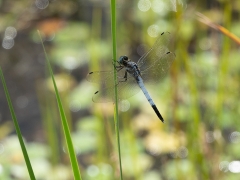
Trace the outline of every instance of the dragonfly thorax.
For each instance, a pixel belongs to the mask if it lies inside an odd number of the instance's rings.
[[[139,77],[140,76],[141,76],[140,70],[139,69],[136,63],[131,61],[129,62],[128,63],[126,67],[126,71],[134,77],[135,79]]]
[[[127,56],[120,56],[119,60],[118,61],[118,62],[120,65],[125,67],[127,72],[133,76],[135,78],[137,78],[140,74],[141,76],[140,71],[137,64],[136,63],[131,61]]]

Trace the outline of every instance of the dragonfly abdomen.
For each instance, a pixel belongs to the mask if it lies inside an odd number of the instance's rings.
[[[139,86],[143,92],[148,101],[157,115],[162,122],[164,122],[164,120],[162,116],[156,106],[148,92],[145,87],[142,79],[139,75],[136,79],[137,82]]]

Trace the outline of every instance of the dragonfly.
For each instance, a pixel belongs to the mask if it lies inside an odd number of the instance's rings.
[[[101,71],[89,72],[86,79],[90,82],[100,83],[100,90],[96,91],[93,96],[92,100],[97,103],[106,102],[114,102],[115,98],[115,86],[117,86],[117,93],[118,101],[121,101],[130,97],[138,93],[141,89],[143,93],[158,117],[163,123],[164,120],[156,105],[145,87],[144,83],[155,83],[161,81],[166,75],[171,65],[175,58],[175,54],[169,51],[168,47],[170,43],[171,38],[171,34],[168,32],[162,32],[159,36],[154,44],[151,49],[146,52],[136,63],[127,57],[129,56],[121,56],[117,61],[118,65],[113,65],[117,73],[117,82],[115,85],[114,78],[114,70],[110,71]]]

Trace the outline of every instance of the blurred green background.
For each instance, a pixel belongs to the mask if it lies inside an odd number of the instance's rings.
[[[239,45],[228,37],[215,29],[198,21],[197,11],[224,27],[240,38],[240,0],[135,0],[122,0],[117,2],[117,50],[118,56],[125,55],[136,61],[143,54],[138,50],[142,47],[151,47],[159,33],[166,31],[171,32],[172,36],[171,50],[176,54],[176,58],[166,78],[154,86],[146,85],[165,120],[164,125],[156,116],[142,93],[136,95],[120,103],[120,134],[122,151],[123,175],[125,180],[196,180],[238,180],[240,171],[240,105],[239,101],[240,83],[240,56]],[[110,1],[102,0],[38,0],[34,1],[24,0],[19,1],[7,0],[0,0],[0,32],[2,45],[0,49],[0,61],[22,133],[26,141],[28,153],[37,179],[52,180],[67,180],[73,179],[70,163],[65,150],[65,145],[54,92],[46,66],[44,54],[37,33],[39,29],[44,39],[44,44],[54,69],[55,76],[68,120],[83,179],[88,180],[98,179],[108,180],[119,179],[119,172],[113,116],[113,103],[97,104],[93,103],[91,99],[93,94],[98,88],[94,84],[87,82],[85,78],[88,72],[103,69],[107,70],[112,68],[112,54]],[[11,118],[2,85],[0,85],[0,179],[9,180],[13,179],[21,180],[29,179],[26,167]]]

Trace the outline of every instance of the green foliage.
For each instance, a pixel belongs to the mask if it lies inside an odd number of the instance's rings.
[[[240,75],[239,52],[239,46],[225,35],[215,29],[200,22],[196,18],[195,13],[200,12],[216,23],[221,25],[239,37],[239,22],[237,16],[240,8],[238,0],[228,1],[224,0],[204,1],[180,1],[186,4],[167,4],[159,6],[158,2],[175,2],[173,1],[157,1],[151,0],[125,1],[117,2],[116,9],[113,0],[110,12],[110,6],[98,1],[70,2],[60,1],[52,2],[51,7],[41,11],[45,16],[64,17],[65,24],[49,37],[45,36],[47,51],[55,72],[54,78],[59,91],[58,100],[63,105],[56,104],[53,96],[57,93],[57,89],[49,85],[53,81],[42,78],[40,82],[36,81],[39,101],[46,137],[42,137],[43,141],[46,139],[50,151],[46,154],[46,147],[35,143],[27,143],[28,152],[32,152],[30,158],[37,164],[47,164],[48,170],[42,171],[45,176],[39,176],[36,170],[37,178],[44,178],[61,179],[57,174],[64,171],[64,180],[71,177],[71,170],[77,172],[78,164],[81,168],[81,175],[83,180],[100,179],[135,179],[139,180],[152,179],[204,179],[223,180],[228,179],[235,180],[239,179],[239,173],[233,173],[234,166],[231,170],[231,163],[239,159],[240,127],[239,119],[240,115],[239,90]],[[171,51],[176,54],[176,58],[165,80],[155,84],[146,86],[165,119],[164,125],[159,121],[141,92],[125,101],[119,104],[96,104],[91,101],[92,95],[98,88],[84,80],[88,71],[107,70],[112,67],[112,63],[121,55],[127,55],[136,61],[143,54],[139,50],[140,44],[147,49],[153,45],[156,36],[163,31],[168,31],[173,35]],[[11,171],[10,166],[16,164],[11,158],[0,158],[0,162],[4,167],[4,173],[0,175],[0,179],[10,177]],[[1,26],[0,31],[4,34],[4,27],[11,22],[23,22],[16,20],[17,14],[13,16],[0,17]],[[0,60],[2,65],[19,60],[19,64],[24,57],[18,59],[22,52],[32,50],[22,48],[12,60],[10,55],[5,54],[1,57],[10,57],[4,61]],[[57,106],[61,107],[60,112],[67,140],[67,145],[63,139],[64,133],[60,133]],[[75,168],[71,169],[66,159],[68,146],[70,147]],[[5,70],[11,73],[26,66],[14,66]],[[8,157],[13,157],[16,152],[9,149],[18,149],[8,146]],[[5,138],[7,142],[14,144],[14,140]],[[35,37],[32,32],[32,41],[37,42]],[[42,158],[35,155],[41,154],[43,161],[36,161]],[[21,30],[26,34],[32,30]],[[112,16],[112,27],[110,22]]]

